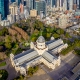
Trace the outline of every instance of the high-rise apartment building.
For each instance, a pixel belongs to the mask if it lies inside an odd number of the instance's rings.
[[[41,14],[39,13],[43,11],[43,15],[46,15],[46,4],[45,0],[35,0],[35,5],[34,7],[37,11],[39,16]]]

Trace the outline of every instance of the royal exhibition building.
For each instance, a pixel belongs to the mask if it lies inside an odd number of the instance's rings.
[[[48,67],[52,69],[54,69],[58,66],[60,65],[61,61],[60,56],[58,55],[61,51],[63,49],[68,47],[68,44],[64,44],[63,40],[61,39],[59,39],[55,40],[54,37],[51,37],[51,40],[46,42],[43,36],[39,36],[39,38],[35,41],[37,42],[31,42],[30,45],[30,50],[24,51],[23,52],[19,54],[14,56],[11,52],[10,57],[10,58],[12,65],[18,73],[19,71],[20,73],[25,75],[27,70],[28,70],[28,68],[39,64],[42,63],[46,65]]]

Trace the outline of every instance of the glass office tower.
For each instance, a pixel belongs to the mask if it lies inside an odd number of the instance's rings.
[[[9,0],[2,0],[4,1],[4,5],[5,17],[6,18],[9,13]]]
[[[4,0],[0,0],[0,13],[2,17],[3,20],[5,17],[4,5]]]
[[[40,0],[42,1],[36,0],[35,3],[34,9],[35,8],[37,11],[39,16],[41,11],[42,12],[43,12],[44,15],[46,15],[46,4],[45,0]]]

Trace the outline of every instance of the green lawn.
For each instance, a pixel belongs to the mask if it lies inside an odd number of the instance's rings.
[[[2,62],[1,64],[0,62],[0,67],[7,65],[6,64],[6,62]]]

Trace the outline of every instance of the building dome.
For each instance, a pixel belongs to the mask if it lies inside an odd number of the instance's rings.
[[[37,40],[37,42],[41,43],[45,42],[45,40],[43,36],[40,36]]]

